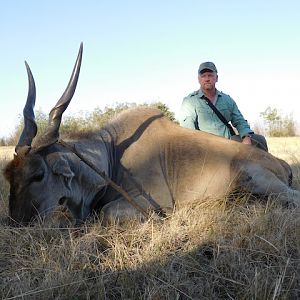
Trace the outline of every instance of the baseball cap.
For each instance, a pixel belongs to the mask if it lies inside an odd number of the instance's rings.
[[[198,70],[198,74],[202,73],[205,70],[209,70],[217,73],[217,70],[215,64],[212,62],[204,62],[202,63],[201,63]]]

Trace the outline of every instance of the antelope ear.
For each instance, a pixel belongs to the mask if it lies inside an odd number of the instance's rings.
[[[14,153],[14,158],[7,164],[3,170],[3,174],[6,180],[10,182],[12,182],[11,181],[13,177],[14,170],[20,171],[20,165],[21,167],[24,160],[24,158],[19,156],[15,154]]]
[[[53,153],[48,156],[47,160],[54,174],[60,175],[64,177],[65,182],[68,189],[71,189],[71,182],[75,174],[71,170],[69,162],[65,156],[64,158],[64,154],[58,153]]]

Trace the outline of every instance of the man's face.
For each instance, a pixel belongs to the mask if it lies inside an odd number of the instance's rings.
[[[215,85],[218,80],[218,76],[216,72],[214,72],[207,70],[200,74],[198,74],[198,80],[202,90],[210,90],[215,89]]]

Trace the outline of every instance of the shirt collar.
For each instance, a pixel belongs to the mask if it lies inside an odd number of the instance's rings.
[[[198,91],[198,94],[200,98],[203,98],[205,96],[202,90],[201,91],[201,87]],[[216,97],[217,99],[220,95],[221,96],[220,90],[219,92],[216,88],[216,93],[217,97]]]

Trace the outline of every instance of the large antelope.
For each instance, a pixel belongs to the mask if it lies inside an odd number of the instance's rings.
[[[217,199],[237,190],[241,190],[263,196],[274,195],[274,201],[297,208],[300,204],[300,192],[292,189],[289,185],[291,177],[291,169],[285,162],[262,150],[203,132],[183,128],[165,118],[159,110],[148,108],[139,108],[125,111],[98,131],[76,139],[61,142],[59,132],[62,115],[68,106],[75,91],[79,75],[83,49],[81,45],[70,81],[64,93],[49,114],[49,124],[45,135],[40,138],[35,138],[37,131],[34,113],[36,91],[33,76],[26,63],[29,83],[29,90],[24,112],[25,126],[15,149],[16,153],[13,160],[9,162],[4,171],[5,176],[10,183],[9,212],[11,219],[16,222],[26,224],[38,216],[46,216],[61,204],[68,208],[78,222],[86,220],[94,210],[101,210],[106,219],[115,218],[132,217],[152,209],[163,212],[194,202],[200,202],[210,198]],[[111,182],[122,188],[123,194],[111,187]]]

